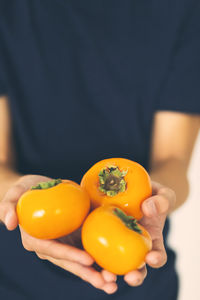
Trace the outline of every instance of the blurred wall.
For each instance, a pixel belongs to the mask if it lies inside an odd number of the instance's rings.
[[[192,158],[188,172],[188,176],[191,184],[191,189],[189,197],[186,203],[178,210],[172,214],[171,219],[171,232],[169,240],[170,245],[176,250],[177,254],[177,267],[180,277],[180,283],[179,300],[200,300],[200,282],[199,278],[200,264],[200,131],[194,149]]]

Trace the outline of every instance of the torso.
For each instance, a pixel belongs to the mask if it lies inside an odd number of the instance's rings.
[[[148,169],[149,154],[152,122],[157,102],[170,67],[171,57],[183,17],[189,5],[189,1],[176,1],[180,6],[178,12],[170,7],[175,1],[109,1],[72,1],[56,0],[30,1],[24,0],[10,3],[0,0],[0,62],[2,69],[0,74],[5,80],[12,114],[18,170],[25,174],[30,173],[72,179],[79,182],[85,171],[94,163],[101,159],[111,157],[126,157],[140,163]],[[13,273],[13,279],[17,276],[17,271],[22,261],[27,260],[22,268],[17,280],[18,286],[22,286],[24,276],[26,277],[24,290],[31,299],[38,299],[42,280],[44,280],[44,288],[40,295],[52,299],[59,290],[70,295],[70,299],[76,299],[81,295],[87,295],[86,299],[107,299],[103,292],[98,291],[71,275],[47,263],[41,262],[32,254],[25,252],[20,245],[18,233],[9,233],[2,231],[2,238],[7,239],[9,247],[16,249],[15,266]],[[176,299],[176,275],[174,269],[174,253],[169,249],[169,261],[167,266],[159,270],[150,270],[151,274],[141,288],[133,289],[121,282],[121,290],[114,299],[129,299],[134,296],[141,299],[168,299]],[[5,279],[7,265],[0,261],[0,270]],[[173,281],[175,286],[168,295],[162,294],[162,290],[166,291]],[[31,278],[35,280],[38,291],[33,289]],[[160,289],[152,289],[152,284],[157,285],[158,280]],[[54,293],[50,287],[56,281]],[[165,276],[172,277],[166,283]],[[7,258],[6,246],[3,257]],[[1,288],[6,293],[6,285]],[[29,272],[30,265],[33,271]]]

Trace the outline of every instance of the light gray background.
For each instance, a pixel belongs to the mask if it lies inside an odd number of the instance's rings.
[[[191,190],[187,202],[180,208],[171,215],[171,231],[169,240],[170,244],[176,251],[178,253],[177,258],[177,267],[180,277],[180,289],[179,296],[178,300],[200,300],[200,253],[200,130],[195,146],[189,168],[188,173],[189,180],[191,184]]]

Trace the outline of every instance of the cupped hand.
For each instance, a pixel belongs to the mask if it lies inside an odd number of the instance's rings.
[[[13,230],[17,227],[18,223],[18,221],[16,211],[16,206],[19,199],[21,195],[33,186],[37,184],[38,182],[42,182],[51,180],[51,178],[45,176],[35,175],[27,175],[20,177],[20,179],[16,181],[14,185],[8,190],[4,197],[0,202],[0,221],[4,223],[6,226],[8,230]]]
[[[41,259],[47,260],[65,270],[70,272],[91,284],[93,286],[104,291],[109,294],[113,293],[117,290],[116,275],[113,274],[105,270],[97,271],[93,265],[94,261],[92,257],[82,249],[80,233],[80,229],[68,236],[57,240],[41,240],[33,237],[28,234],[20,227],[22,243],[25,249],[29,251],[35,252],[37,256]],[[27,175],[22,177],[9,189],[4,198],[0,203],[0,219],[6,226],[8,230],[13,230],[17,227],[18,223],[16,212],[16,206],[20,196],[32,186],[36,185],[39,182],[52,180],[51,178],[37,175]]]
[[[167,256],[164,245],[163,240],[163,234],[162,234],[166,218],[169,213],[173,208],[175,204],[176,200],[175,192],[169,188],[166,187],[156,182],[152,182],[153,193],[151,197],[145,200],[142,204],[143,218],[138,222],[148,231],[151,236],[152,240],[152,249],[146,256],[145,262],[153,268],[157,268],[161,267],[165,264],[167,260]],[[147,274],[146,264],[138,270],[131,271],[124,276],[124,280],[131,286],[137,286],[142,284]]]
[[[34,251],[40,259],[47,260],[61,268],[79,277],[83,280],[89,283],[96,288],[100,289],[104,291],[109,294],[115,292],[117,288],[116,282],[116,276],[106,270],[98,271],[93,266],[94,262],[93,258],[85,251],[80,248],[77,248],[77,245],[80,245],[80,235],[78,239],[77,233],[78,231],[71,234],[66,237],[56,240],[44,240],[38,239],[33,237],[28,234],[20,227],[21,235],[22,239],[22,243],[25,249],[29,251]]]

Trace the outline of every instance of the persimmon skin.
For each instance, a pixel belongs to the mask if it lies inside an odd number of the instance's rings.
[[[142,226],[138,224],[138,227],[142,230],[142,234],[136,232],[130,229],[123,223],[121,219],[114,215],[113,211],[116,207],[107,205],[96,208],[88,215],[82,227],[82,243],[85,250],[92,256],[99,266],[117,275],[124,275],[133,270],[140,268],[145,261],[145,257],[152,247],[152,243],[150,235]]]
[[[86,192],[75,182],[68,180],[62,180],[62,183],[47,189],[39,189],[29,190],[22,195],[19,200],[16,208],[19,224],[27,233],[34,237],[41,239],[55,239],[67,235],[71,233],[80,227],[89,211],[90,205],[90,201]]]
[[[92,209],[105,204],[116,205],[129,215],[131,215],[138,220],[142,218],[143,215],[141,209],[141,205],[143,201],[152,195],[152,190],[150,177],[145,169],[138,163],[127,159],[121,158],[112,158],[100,161],[95,164],[87,171],[83,177],[81,182],[81,186],[87,191],[91,200],[91,205]],[[118,167],[120,171],[127,171],[127,174],[123,177],[126,182],[126,189],[124,192],[120,192],[114,196],[109,196],[99,190],[100,183],[99,182],[99,177],[98,175],[103,168],[110,166],[110,165]]]

